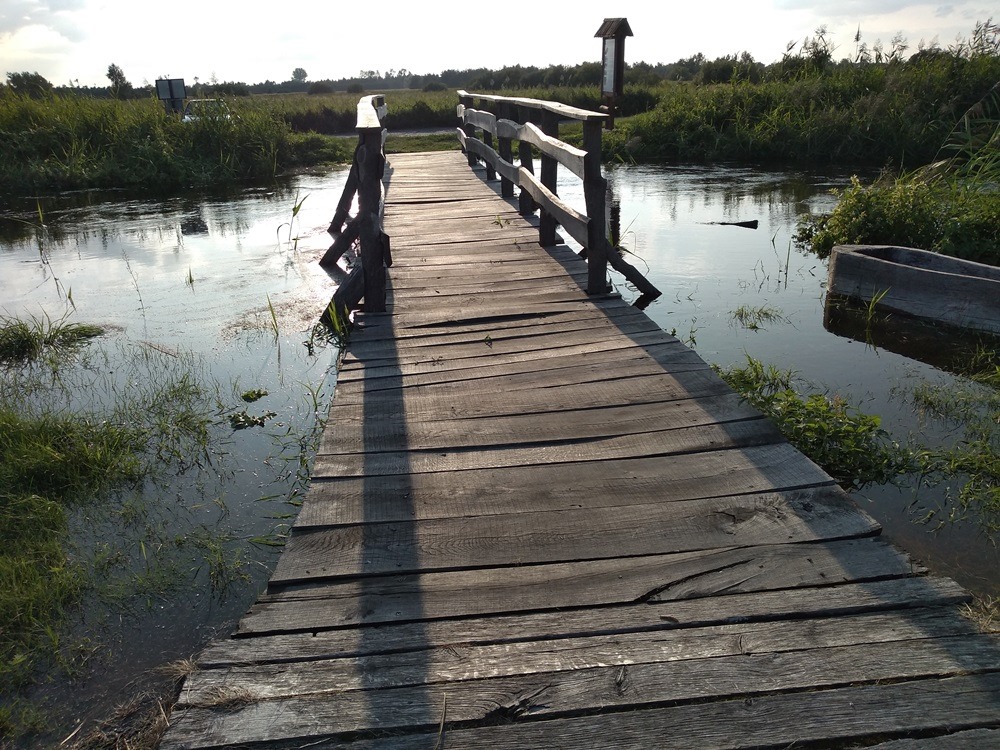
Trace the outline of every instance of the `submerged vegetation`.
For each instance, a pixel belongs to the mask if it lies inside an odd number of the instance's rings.
[[[103,642],[102,629],[124,617],[142,618],[153,603],[189,590],[197,579],[220,604],[230,591],[243,591],[267,569],[259,560],[283,544],[287,523],[305,483],[319,428],[320,385],[311,389],[304,413],[314,416],[304,430],[285,420],[262,436],[273,469],[276,494],[261,498],[260,520],[231,521],[225,489],[240,470],[229,457],[236,427],[258,427],[277,414],[271,409],[243,425],[247,405],[268,399],[267,388],[222,387],[199,357],[152,343],[136,343],[120,338],[92,340],[100,328],[67,321],[3,319],[0,340],[22,340],[24,329],[32,333],[30,347],[18,342],[0,364],[0,660],[0,743],[47,727],[43,710],[29,695],[39,681],[84,677],[112,646]],[[257,493],[268,482],[263,476],[254,480]],[[327,340],[318,336],[313,345],[318,348]]]
[[[112,572],[123,553],[95,542],[92,549],[70,544],[72,519],[97,519],[110,513],[127,526],[143,514],[135,500],[147,482],[190,463],[207,444],[211,396],[188,368],[152,350],[136,349],[118,381],[93,374],[108,371],[108,363],[95,359],[81,369],[71,361],[81,342],[69,332],[93,332],[94,327],[64,323],[44,328],[46,356],[34,361],[22,360],[0,371],[0,569],[0,699],[0,736],[24,730],[31,713],[16,697],[44,669],[74,673],[87,652],[66,638],[66,622],[88,592],[108,598],[125,585]],[[91,403],[85,408],[74,406],[76,390],[91,389]],[[0,331],[5,336],[26,326],[21,321],[6,319]],[[148,376],[140,386],[140,370]]]
[[[865,414],[853,408],[842,397],[816,393],[803,396],[797,392],[794,372],[765,365],[749,356],[745,367],[729,367],[718,371],[725,381],[755,407],[773,419],[784,436],[797,448],[818,464],[846,489],[861,489],[870,485],[887,483],[910,468],[910,456],[882,428],[878,417]]]

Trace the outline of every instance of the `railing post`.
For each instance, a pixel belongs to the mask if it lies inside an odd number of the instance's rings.
[[[519,156],[520,166],[530,173],[534,175],[534,161],[533,150],[531,144],[523,140],[519,140]],[[519,195],[519,212],[523,215],[527,215],[531,214],[537,209],[534,201],[526,190],[522,188]],[[531,118],[529,109],[522,107],[516,107],[518,113],[517,121],[522,124],[530,121]]]
[[[553,195],[557,195],[557,175],[558,164],[557,160],[542,153],[540,181]],[[556,229],[557,223],[554,217],[547,213],[543,208],[540,216],[539,241],[542,246],[550,246],[556,244]],[[541,129],[547,135],[558,139],[559,131],[559,116],[545,109],[542,113],[541,122]]]
[[[607,292],[607,283],[608,243],[606,232],[605,212],[607,184],[601,173],[601,149],[602,123],[598,121],[585,121],[583,147],[587,153],[584,163],[584,190],[587,216],[589,216],[587,257],[588,269],[588,294],[602,294]]]
[[[361,260],[364,273],[364,299],[366,312],[385,312],[386,283],[384,261],[384,249],[382,245],[379,219],[381,195],[380,183],[384,168],[381,139],[381,128],[358,129],[360,142],[358,159],[360,180],[359,197],[360,238],[361,242]]]
[[[473,109],[474,98],[470,96],[459,96],[459,102],[467,109]],[[464,123],[462,128],[468,138],[475,138],[475,127],[469,123]],[[475,166],[477,159],[470,151],[467,151],[468,164],[471,166]]]
[[[513,163],[512,144],[512,138],[498,137],[498,152],[501,158],[509,163]],[[501,177],[501,196],[505,198],[511,198],[514,194],[514,183],[507,178]],[[502,118],[511,120],[515,119],[511,115],[512,106],[509,103],[503,102],[498,110],[498,115]]]

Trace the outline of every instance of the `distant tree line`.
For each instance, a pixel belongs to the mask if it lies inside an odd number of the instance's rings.
[[[917,52],[907,58],[908,43],[899,35],[894,36],[887,47],[879,40],[870,45],[863,41],[860,28],[854,38],[850,55],[835,61],[836,48],[826,27],[822,26],[801,42],[789,42],[780,60],[764,65],[746,51],[710,59],[700,53],[669,63],[634,62],[626,66],[625,85],[655,86],[665,81],[680,81],[703,85],[741,82],[790,81],[859,66],[890,66],[942,56],[999,55],[1000,37],[997,25],[989,21],[977,24],[970,38],[959,41],[945,49],[935,43],[918,45]],[[187,86],[192,97],[223,96],[239,97],[256,94],[353,92],[407,89],[431,91],[458,88],[479,90],[528,89],[566,87],[598,87],[603,69],[599,62],[585,62],[575,65],[552,65],[545,67],[515,65],[498,68],[450,69],[431,74],[416,74],[404,68],[397,70],[361,70],[357,76],[309,81],[305,68],[295,68],[288,80],[281,82],[266,80],[259,83],[202,81],[197,78]],[[151,85],[133,87],[116,64],[108,67],[109,87],[55,86],[36,72],[7,73],[7,85],[0,84],[0,95],[5,90],[33,97],[71,93],[96,97],[136,98],[154,95]]]

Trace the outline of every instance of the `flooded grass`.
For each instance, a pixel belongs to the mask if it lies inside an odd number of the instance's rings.
[[[823,393],[800,394],[796,389],[796,375],[791,371],[765,365],[749,356],[745,365],[717,369],[722,378],[750,403],[772,419],[789,442],[817,463],[847,490],[857,490],[876,484],[884,484],[907,472],[911,466],[910,452],[894,442],[882,427],[878,417],[860,412],[839,395],[829,396]]]
[[[96,544],[88,550],[72,537],[87,537],[96,530],[92,519],[107,518],[126,526],[137,523],[145,513],[138,499],[146,482],[156,482],[167,472],[181,471],[208,451],[208,425],[216,406],[208,389],[184,363],[158,352],[137,347],[130,350],[133,360],[125,368],[131,376],[155,370],[159,376],[142,382],[128,379],[111,382],[101,366],[101,350],[71,362],[63,355],[6,369],[0,382],[0,514],[0,680],[0,695],[8,707],[0,717],[4,734],[18,731],[18,694],[43,672],[71,674],[78,670],[77,644],[67,637],[67,626],[86,596],[98,595],[107,601],[131,597],[155,579],[121,572],[127,557],[116,553],[110,545]],[[62,339],[77,347],[80,339],[49,334],[47,347]],[[82,390],[94,395],[86,408],[77,404]],[[140,534],[137,539],[147,557],[148,535]],[[152,589],[162,588],[162,579]]]
[[[48,350],[57,355],[71,353],[91,339],[103,334],[106,330],[99,326],[81,323],[70,323],[65,318],[54,320],[47,317],[22,319],[18,318],[0,317],[0,365],[21,363],[39,358]]]

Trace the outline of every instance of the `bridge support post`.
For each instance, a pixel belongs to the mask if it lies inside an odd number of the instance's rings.
[[[361,260],[364,271],[364,300],[366,312],[384,312],[386,292],[385,249],[382,237],[380,217],[382,197],[382,179],[385,161],[382,149],[382,128],[359,128],[359,150],[357,162],[359,169],[359,229],[361,244]]]
[[[498,153],[503,160],[509,163],[513,163],[512,145],[512,139],[508,137],[498,136]],[[504,177],[501,177],[501,196],[505,198],[512,198],[514,195],[514,185],[512,181]],[[514,120],[515,116],[509,103],[503,102],[500,106],[498,110],[499,117],[510,120]]]
[[[589,121],[584,123],[584,141],[583,145],[586,155],[584,165],[584,190],[587,216],[589,217],[587,254],[588,272],[588,294],[603,294],[607,292],[607,268],[609,247],[607,233],[605,213],[607,184],[601,173],[601,149],[602,123],[598,121]]]
[[[520,167],[524,169],[529,173],[534,174],[533,150],[530,143],[520,139],[519,144],[519,155]],[[519,194],[519,212],[523,215],[533,214],[536,209],[536,204],[527,191],[522,187]],[[531,116],[530,111],[526,108],[519,107],[515,109],[518,113],[517,120],[523,123],[529,121]]]

